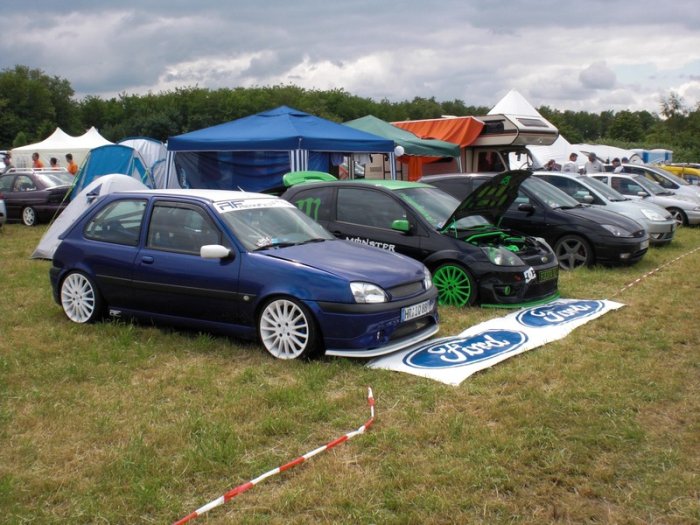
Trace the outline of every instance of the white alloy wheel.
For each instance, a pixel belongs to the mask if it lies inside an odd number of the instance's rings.
[[[22,210],[22,221],[24,225],[28,226],[32,226],[36,225],[37,221],[37,214],[33,207],[27,207]]]
[[[314,351],[316,344],[316,332],[312,317],[306,308],[298,302],[291,299],[280,299],[271,300],[263,309],[258,322],[258,330],[261,341],[266,350],[277,359],[296,359],[302,357],[309,357]]]
[[[67,275],[61,284],[60,293],[61,304],[66,315],[71,321],[78,323],[88,323],[93,321],[98,317],[101,306],[100,298],[96,289],[91,280],[84,274],[78,272],[74,272]]]

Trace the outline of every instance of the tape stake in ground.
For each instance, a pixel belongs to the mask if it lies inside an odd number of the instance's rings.
[[[375,412],[374,408],[375,404],[372,389],[368,387],[368,404],[370,408],[370,418],[360,427],[356,430],[346,434],[279,467],[271,470],[254,479],[236,487],[177,521],[172,525],[181,525],[225,503],[234,497],[248,490],[267,478],[290,469],[304,462],[314,456],[320,453],[330,449],[358,435],[363,433],[373,424],[375,417]]]

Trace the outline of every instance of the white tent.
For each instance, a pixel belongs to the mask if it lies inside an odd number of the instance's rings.
[[[31,167],[32,163],[31,157],[34,152],[38,153],[45,166],[48,167],[50,158],[56,157],[60,166],[66,166],[65,154],[71,153],[75,162],[80,166],[90,150],[96,147],[112,143],[100,135],[97,129],[92,127],[84,134],[78,137],[71,136],[58,127],[48,138],[40,142],[12,149],[13,164],[17,167]]]
[[[45,232],[31,256],[35,259],[52,259],[54,253],[60,242],[59,238],[76,220],[99,196],[118,191],[143,190],[147,188],[143,183],[129,176],[121,174],[112,174],[99,177],[83,189],[66,207]]]

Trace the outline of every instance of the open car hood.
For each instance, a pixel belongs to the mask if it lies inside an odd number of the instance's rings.
[[[464,199],[445,223],[447,226],[465,217],[476,215],[480,215],[486,218],[494,225],[498,225],[501,218],[516,199],[518,194],[518,190],[523,181],[532,175],[532,171],[526,170],[512,170],[498,174],[482,183]]]

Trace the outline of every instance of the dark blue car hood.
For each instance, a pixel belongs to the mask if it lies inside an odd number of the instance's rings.
[[[301,245],[260,251],[254,253],[285,260],[310,267],[336,275],[351,281],[367,281],[369,276],[371,281],[383,287],[391,287],[411,281],[423,279],[423,264],[407,257],[398,254],[386,252],[381,249],[347,241],[337,239]]]

